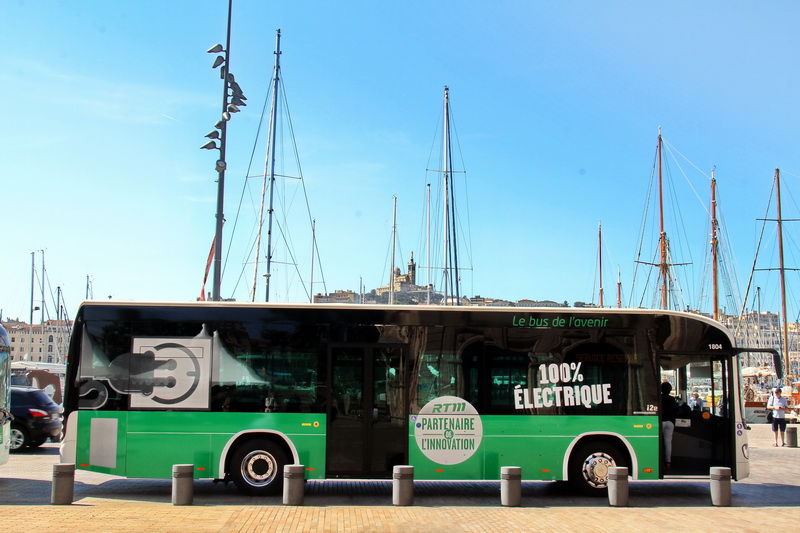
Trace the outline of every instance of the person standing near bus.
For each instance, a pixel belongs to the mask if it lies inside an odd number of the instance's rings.
[[[749,383],[745,383],[744,388],[744,400],[747,402],[751,401],[755,401],[755,392],[753,388],[751,388]]]
[[[775,442],[773,446],[778,447],[778,433],[780,430],[781,446],[785,446],[785,437],[786,423],[785,412],[788,408],[788,402],[786,398],[782,396],[782,391],[780,387],[776,387],[773,394],[768,401],[767,408],[773,410],[772,430],[774,434]]]
[[[665,461],[667,470],[671,468],[672,440],[678,408],[677,400],[671,395],[672,385],[666,381],[661,384],[662,431],[664,444]]]
[[[699,393],[693,392],[690,399],[687,403],[693,411],[703,411],[704,405],[704,399],[700,398]]]

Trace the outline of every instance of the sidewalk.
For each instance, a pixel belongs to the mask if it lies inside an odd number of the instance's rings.
[[[450,533],[471,532],[562,531],[570,529],[597,531],[690,531],[694,533],[732,531],[795,530],[800,522],[800,448],[773,448],[770,428],[763,425],[751,429],[751,477],[733,484],[733,507],[722,508],[711,506],[708,481],[631,482],[629,508],[610,508],[606,499],[573,496],[558,483],[524,482],[521,508],[507,508],[500,506],[499,483],[421,482],[415,483],[415,501],[412,507],[392,507],[391,481],[340,481],[308,482],[303,507],[283,506],[281,497],[255,498],[238,495],[234,488],[196,480],[194,506],[171,506],[171,480],[130,480],[80,471],[76,473],[75,504],[68,506],[49,506],[49,474],[57,455],[13,456],[9,465],[1,467],[0,496],[6,504],[0,507],[0,518],[24,531],[60,532],[65,531],[165,532],[304,531],[445,532]]]

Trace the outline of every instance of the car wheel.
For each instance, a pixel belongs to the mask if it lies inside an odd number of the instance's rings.
[[[29,445],[29,438],[27,432],[23,427],[12,424],[10,434],[10,452],[17,452]]]
[[[262,496],[278,494],[282,490],[283,482],[283,470],[287,462],[286,453],[275,443],[265,439],[254,439],[243,444],[235,452],[232,458],[230,472],[234,482],[241,491],[251,495]]]
[[[35,448],[39,447],[44,444],[46,440],[40,440],[38,441],[33,441],[28,444],[29,447],[31,448]]]
[[[570,485],[581,494],[595,496],[605,496],[607,492],[609,473],[609,468],[617,466],[627,467],[624,454],[615,445],[600,441],[601,442],[593,442],[580,446],[571,456],[568,471]]]

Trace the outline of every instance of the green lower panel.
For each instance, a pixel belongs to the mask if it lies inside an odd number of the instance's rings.
[[[218,477],[210,472],[216,471],[216,466],[212,465],[211,436],[206,434],[172,433],[134,433],[128,435],[127,450],[128,448],[126,476],[130,477],[153,478],[169,478],[172,474],[172,466],[176,464],[193,464],[195,469],[195,477]]]
[[[126,444],[127,413],[121,412],[80,411],[77,420],[77,431],[78,441],[76,451],[76,467],[97,472],[122,476],[126,476]],[[69,427],[68,435],[76,428]]]
[[[77,464],[80,468],[129,477],[156,478],[170,478],[173,464],[195,464],[195,478],[222,478],[219,465],[226,448],[232,453],[235,447],[234,437],[241,433],[261,432],[279,435],[293,446],[300,462],[308,467],[307,478],[324,478],[326,422],[323,414],[163,412],[131,411],[127,412],[109,412],[81,411],[78,426]],[[294,455],[290,455],[289,462],[294,462]]]
[[[235,446],[234,437],[243,432],[267,432],[281,435],[290,442],[296,455],[288,459],[306,465],[307,479],[325,479],[326,422],[323,414],[261,413],[146,412],[142,411],[117,412],[80,411],[76,462],[80,468],[129,477],[170,478],[173,464],[194,464],[196,478],[221,478],[220,461],[227,448],[232,452]],[[415,466],[415,478],[429,480],[498,480],[502,466],[520,466],[525,480],[563,480],[564,460],[581,439],[596,438],[616,439],[619,447],[632,457],[631,469],[637,479],[659,479],[659,434],[657,417],[647,416],[624,417],[496,416],[480,416],[481,432],[473,432],[474,438],[458,440],[458,436],[444,429],[440,438],[418,439],[413,416],[410,424],[409,447],[409,464]]]

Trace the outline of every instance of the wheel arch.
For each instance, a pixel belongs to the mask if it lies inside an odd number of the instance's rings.
[[[630,466],[629,474],[634,480],[638,479],[638,459],[628,439],[618,433],[612,432],[588,432],[576,436],[570,443],[565,452],[562,467],[562,479],[566,481],[569,477],[569,466],[573,452],[582,446],[591,442],[599,442],[608,443],[619,447],[622,452],[626,454],[626,457]]]
[[[299,464],[299,455],[296,448],[290,438],[281,432],[272,430],[257,429],[241,431],[232,436],[228,441],[221,452],[219,466],[219,477],[224,478],[229,474],[230,464],[230,460],[236,449],[244,443],[254,439],[265,438],[277,444],[283,449],[294,464]]]

